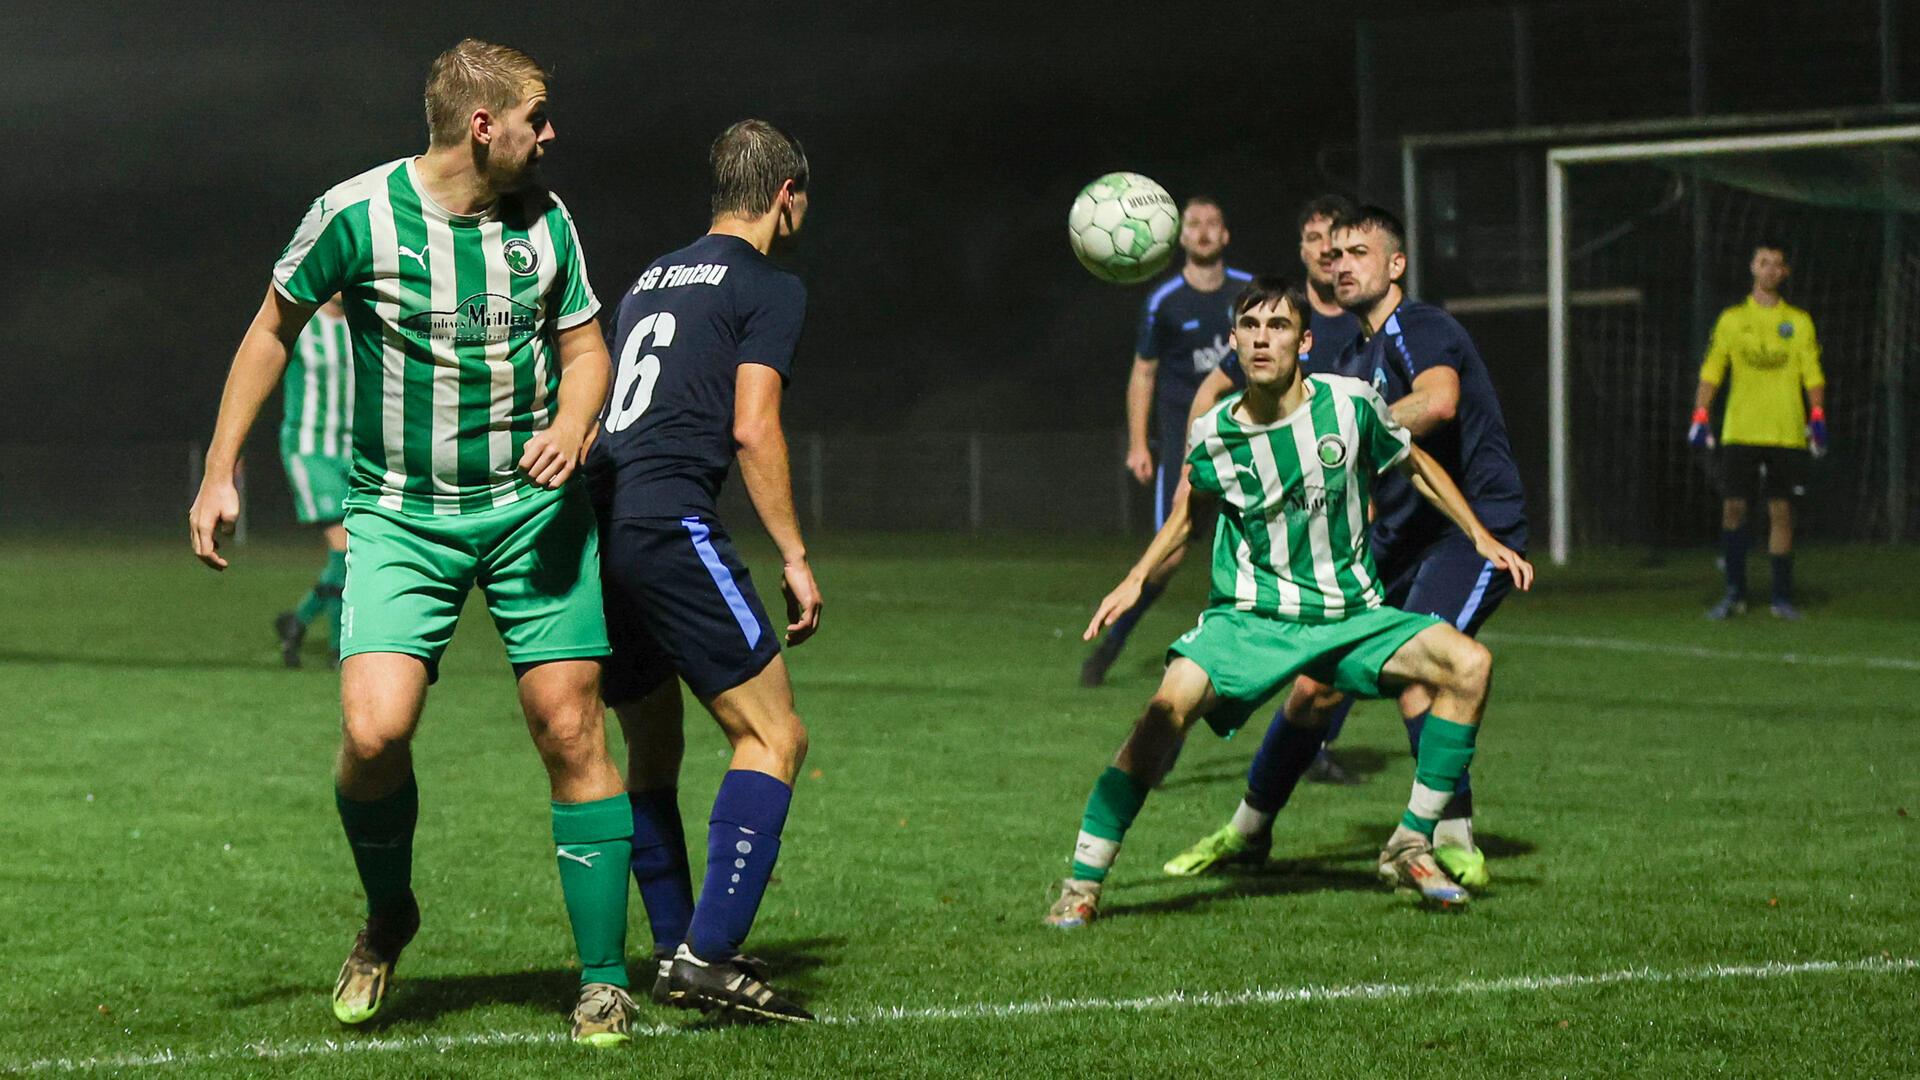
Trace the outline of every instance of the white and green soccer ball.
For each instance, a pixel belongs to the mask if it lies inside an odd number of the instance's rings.
[[[1076,257],[1095,277],[1120,285],[1141,282],[1159,273],[1168,263],[1180,231],[1180,213],[1174,200],[1162,186],[1141,174],[1117,171],[1102,176],[1082,187],[1069,212],[1069,240]]]

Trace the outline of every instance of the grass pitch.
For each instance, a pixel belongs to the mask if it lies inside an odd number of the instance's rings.
[[[0,815],[0,1070],[341,1075],[849,1075],[1556,1074],[1911,1074],[1920,1060],[1920,844],[1919,552],[1848,549],[1802,555],[1806,622],[1701,620],[1717,584],[1707,555],[1690,552],[1649,568],[1623,556],[1545,572],[1534,595],[1512,598],[1488,628],[1499,666],[1475,777],[1495,881],[1465,913],[1429,914],[1373,883],[1371,859],[1405,801],[1410,770],[1400,727],[1386,704],[1356,710],[1340,750],[1370,781],[1352,789],[1304,785],[1279,824],[1273,868],[1194,882],[1161,877],[1159,864],[1230,813],[1260,725],[1230,743],[1201,732],[1135,827],[1108,889],[1106,919],[1082,933],[1043,929],[1048,884],[1062,873],[1087,790],[1154,684],[1161,650],[1197,613],[1205,583],[1190,569],[1144,623],[1105,689],[1074,687],[1086,614],[1137,551],[1133,543],[848,536],[815,538],[827,606],[822,635],[789,656],[813,742],[777,874],[749,948],[771,960],[781,986],[835,1022],[801,1030],[697,1030],[682,1013],[644,1007],[645,1032],[628,1051],[592,1052],[562,1042],[575,980],[551,850],[545,784],[514,704],[510,675],[482,610],[470,607],[416,744],[422,803],[415,878],[426,922],[375,1031],[342,1031],[325,1000],[361,910],[330,797],[336,685],[314,645],[306,673],[280,670],[268,622],[304,590],[318,562],[304,537],[255,541],[223,577],[199,569],[180,540],[0,538],[0,711],[7,813]],[[694,712],[682,800],[696,850],[726,747]],[[635,897],[632,954],[648,943]]]

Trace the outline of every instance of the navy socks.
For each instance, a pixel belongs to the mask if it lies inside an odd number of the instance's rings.
[[[791,787],[766,773],[734,769],[725,774],[716,797],[710,822],[708,859],[702,892],[691,919],[685,942],[696,956],[709,961],[727,960],[738,954],[753,924],[780,850],[780,837],[792,797]]]

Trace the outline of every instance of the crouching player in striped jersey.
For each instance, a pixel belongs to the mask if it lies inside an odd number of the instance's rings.
[[[343,525],[350,456],[353,375],[350,343],[342,299],[337,294],[320,307],[293,346],[283,381],[283,418],[280,431],[280,447],[299,524],[320,527],[328,556],[317,581],[294,609],[278,614],[274,624],[286,668],[300,668],[302,647],[310,624],[324,615],[328,619],[331,662],[338,664],[342,594],[346,573],[347,534]]]
[[[1218,507],[1210,601],[1197,626],[1171,644],[1163,682],[1089,797],[1068,876],[1045,920],[1051,926],[1077,929],[1096,918],[1102,883],[1147,795],[1169,772],[1190,725],[1202,717],[1221,735],[1230,734],[1297,675],[1306,674],[1357,696],[1381,697],[1418,684],[1433,694],[1433,707],[1423,731],[1411,798],[1380,859],[1399,884],[1443,904],[1465,902],[1469,894],[1440,868],[1432,856],[1432,831],[1473,751],[1492,671],[1489,651],[1437,617],[1387,608],[1367,544],[1366,505],[1374,476],[1396,468],[1408,474],[1431,502],[1473,539],[1482,556],[1527,590],[1533,567],[1490,535],[1449,475],[1413,443],[1370,385],[1344,376],[1302,374],[1298,360],[1309,312],[1303,292],[1282,278],[1260,277],[1235,300],[1234,344],[1249,385],[1196,420],[1190,435],[1190,490],[1124,581],[1102,601],[1084,633],[1090,639],[1135,601],[1147,573],[1190,535],[1192,518]]]

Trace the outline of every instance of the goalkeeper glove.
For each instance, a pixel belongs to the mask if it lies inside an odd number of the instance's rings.
[[[1709,411],[1705,408],[1697,408],[1692,415],[1688,435],[1688,444],[1697,449],[1707,449],[1712,447],[1714,441],[1709,424]]]
[[[1811,453],[1814,458],[1823,458],[1828,451],[1828,438],[1824,408],[1813,408],[1810,413],[1806,431]]]

